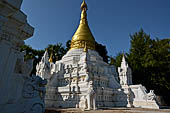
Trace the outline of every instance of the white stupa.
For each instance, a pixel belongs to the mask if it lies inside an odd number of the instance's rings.
[[[84,110],[89,110],[104,107],[133,107],[156,108],[160,107],[156,104],[155,97],[152,90],[148,95],[145,88],[141,85],[132,85],[131,72],[127,75],[127,72],[131,71],[126,62],[123,57],[122,66],[119,68],[120,76],[117,72],[115,66],[105,63],[100,55],[95,50],[95,40],[92,34],[88,25],[86,12],[87,10],[87,6],[84,0],[81,6],[82,13],[81,11],[81,18],[79,26],[72,39],[71,44],[71,48],[61,60],[54,63],[48,57],[48,53],[46,52],[40,63],[37,66],[37,74],[43,78],[48,80],[47,90],[45,99],[46,107],[49,108],[80,108]],[[128,75],[126,79],[121,78],[121,76],[125,76]],[[122,70],[126,70],[126,72],[121,75]],[[122,83],[119,82],[119,77]]]

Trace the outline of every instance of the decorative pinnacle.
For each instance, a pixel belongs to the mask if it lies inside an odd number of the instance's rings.
[[[82,9],[81,15],[81,19],[80,24],[87,24],[87,12],[86,14],[87,9],[87,5],[85,1],[86,0],[83,0],[82,4],[81,5],[81,11]]]
[[[53,61],[53,53],[51,53],[49,61],[51,64]]]
[[[81,8],[82,12],[83,10],[87,11],[87,5],[85,1],[86,0],[83,0],[82,5],[81,3]]]
[[[84,52],[88,52],[88,50],[86,42],[85,41],[85,46],[83,50]]]

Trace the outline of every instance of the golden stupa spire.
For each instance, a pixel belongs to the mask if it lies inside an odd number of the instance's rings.
[[[54,62],[53,61],[53,53],[51,53],[49,60],[50,63]]]
[[[88,25],[87,16],[87,5],[85,1],[86,0],[83,0],[82,4],[81,5],[81,18],[80,23],[78,27],[76,32],[75,33],[72,38],[71,45],[71,49],[80,48],[85,48],[85,45],[87,49],[95,50],[95,40],[92,34]]]

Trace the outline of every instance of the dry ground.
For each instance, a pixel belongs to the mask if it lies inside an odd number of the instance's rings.
[[[170,109],[158,109],[160,110],[155,109],[151,109],[135,108],[113,108],[109,109],[101,109],[94,111],[82,111],[79,109],[62,109],[54,110],[56,109],[51,109],[45,112],[46,113],[170,113]]]

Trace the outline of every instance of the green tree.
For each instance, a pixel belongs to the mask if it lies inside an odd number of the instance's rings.
[[[57,43],[56,45],[51,45],[53,44],[48,45],[48,47],[46,49],[48,50],[49,58],[52,54],[53,63],[54,62],[58,60],[62,60],[60,59],[66,54],[67,50],[68,49],[65,49],[64,45],[63,47],[61,43]]]
[[[170,95],[170,72],[169,68],[170,64],[170,47],[169,43],[170,39],[161,39],[163,40],[155,39],[151,39],[149,35],[147,34],[141,29],[140,31],[130,36],[131,38],[131,46],[129,54],[127,56],[128,62],[133,72],[133,83],[138,84],[142,83],[143,85],[147,87],[147,89],[154,89],[156,94],[161,95],[162,95],[167,98],[168,95]]]
[[[106,54],[108,53],[105,45],[100,44],[96,42],[95,43],[95,49],[103,59],[104,62],[108,63],[108,59],[110,57]]]
[[[145,63],[148,63],[148,61],[146,61],[152,57],[148,55],[152,55],[150,53],[149,47],[150,49],[151,41],[150,36],[145,33],[144,32],[142,29],[140,31],[135,33],[136,34],[130,35],[131,39],[131,45],[130,52],[128,56],[128,60],[129,64],[131,67],[133,71],[133,83],[141,83],[141,80],[144,78],[147,79],[148,75],[145,73],[143,72],[147,72],[143,66],[147,64]],[[142,82],[142,84],[149,84],[148,81],[149,80],[146,80]],[[150,57],[146,59],[146,56]]]
[[[71,47],[71,40],[68,40],[66,43],[66,50],[69,51]]]

